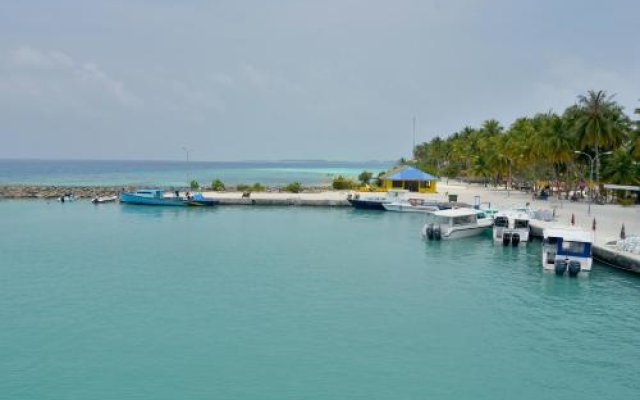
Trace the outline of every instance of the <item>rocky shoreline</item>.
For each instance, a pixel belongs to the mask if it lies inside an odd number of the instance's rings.
[[[122,191],[133,191],[137,189],[137,186],[59,186],[55,185],[49,186],[25,185],[0,185],[0,198],[17,199],[55,199],[70,193],[73,193],[76,198],[92,198],[100,196],[111,196],[116,195]],[[329,189],[328,187],[305,187],[303,192],[308,193],[313,193],[325,191]],[[266,188],[265,192],[272,193],[284,192],[282,188],[274,187]],[[167,187],[166,190],[172,191],[177,189]],[[190,189],[181,187],[181,191]],[[208,190],[205,187],[198,190]],[[226,193],[234,190],[225,190]]]

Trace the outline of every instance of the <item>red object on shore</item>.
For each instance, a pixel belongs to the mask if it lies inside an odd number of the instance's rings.
[[[571,221],[571,225],[575,225],[575,216],[572,212]]]
[[[592,230],[595,231],[596,231],[596,220],[595,218],[593,219]]]

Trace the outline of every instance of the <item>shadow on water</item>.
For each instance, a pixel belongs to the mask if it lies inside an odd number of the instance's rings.
[[[120,204],[118,206],[121,213],[134,216],[162,217],[184,215],[198,215],[204,213],[212,213],[217,211],[218,206],[208,207],[192,207],[170,206],[148,206],[142,205]]]

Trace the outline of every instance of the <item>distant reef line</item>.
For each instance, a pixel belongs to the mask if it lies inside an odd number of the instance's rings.
[[[0,198],[44,199],[57,198],[69,193],[73,193],[76,198],[92,198],[100,196],[112,196],[124,191],[135,191],[143,185],[92,186],[80,185],[42,185],[22,184],[0,185]],[[184,191],[213,191],[209,188],[190,189],[186,187],[178,188],[171,186],[154,185],[153,187],[171,191],[177,190]],[[332,190],[330,186],[304,186],[303,192],[318,192]],[[265,187],[265,192],[280,192],[284,191],[284,186]],[[237,191],[235,187],[229,187],[221,192],[233,192]]]

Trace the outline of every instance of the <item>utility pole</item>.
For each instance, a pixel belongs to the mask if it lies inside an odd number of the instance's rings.
[[[415,159],[416,149],[416,131],[415,133],[416,127],[416,118],[417,117],[413,116],[413,140],[412,153],[413,159]]]
[[[190,167],[189,160],[189,156],[190,152],[188,148],[184,146],[182,146],[182,150],[186,153],[187,171],[187,184],[190,185],[191,180]]]

